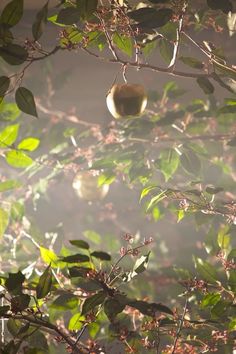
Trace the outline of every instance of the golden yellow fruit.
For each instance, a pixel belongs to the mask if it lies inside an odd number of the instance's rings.
[[[94,175],[88,172],[84,172],[82,173],[78,173],[75,177],[72,185],[78,197],[84,200],[91,201],[102,200],[107,194],[109,190],[109,185],[105,184],[101,186],[98,185],[98,176],[94,176]]]
[[[127,84],[119,85],[115,84],[111,89],[108,94],[106,100],[107,105],[108,109],[114,118],[118,118],[130,116],[136,116],[141,115],[144,111],[146,107],[147,103],[147,95],[145,90],[143,86],[138,84]]]

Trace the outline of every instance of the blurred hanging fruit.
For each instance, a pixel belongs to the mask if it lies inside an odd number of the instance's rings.
[[[91,201],[102,200],[107,194],[109,190],[109,186],[108,184],[104,184],[101,186],[98,185],[98,180],[99,176],[94,176],[92,173],[88,172],[79,172],[75,177],[72,185],[78,197],[84,200]]]
[[[127,84],[119,85],[115,84],[110,90],[107,96],[106,100],[108,109],[114,118],[118,119],[122,117],[134,116],[138,116],[142,114],[146,108],[147,102],[147,95],[145,90],[143,86],[138,84]]]

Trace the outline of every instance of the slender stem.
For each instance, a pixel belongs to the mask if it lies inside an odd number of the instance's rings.
[[[96,53],[93,52],[86,48],[82,48],[84,51],[90,55],[95,57],[100,60],[115,64],[126,65],[130,67],[134,67],[134,68],[150,70],[156,72],[161,73],[165,73],[169,75],[177,77],[190,78],[210,77],[213,75],[209,73],[202,73],[184,72],[176,70],[172,70],[171,68],[164,68],[149,64],[145,63],[138,63],[134,61],[125,61],[121,59],[117,60],[118,59],[109,59],[101,56]]]
[[[179,323],[179,326],[175,337],[172,353],[170,354],[174,354],[177,346],[178,340],[179,339],[182,328],[183,328],[184,320],[186,314],[188,303],[188,296],[186,296],[186,297],[183,313]]]

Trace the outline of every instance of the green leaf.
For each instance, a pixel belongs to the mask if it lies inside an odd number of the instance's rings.
[[[68,293],[64,293],[56,298],[50,306],[50,308],[55,309],[58,311],[61,311],[72,310],[78,307],[79,301],[79,299],[77,295],[75,295]]]
[[[179,155],[175,150],[171,149],[165,149],[163,150],[162,150],[159,158],[158,165],[165,178],[166,183],[173,175],[177,169],[179,164]]]
[[[185,64],[189,66],[190,67],[197,69],[203,69],[204,67],[204,63],[195,58],[191,57],[188,57],[182,56],[178,59],[180,60]]]
[[[32,95],[31,91],[24,87],[19,87],[16,91],[15,97],[16,103],[19,109],[23,112],[33,116],[38,117],[35,103],[33,93]]]
[[[230,270],[227,272],[228,284],[229,289],[235,293],[236,291],[236,271],[235,269],[231,269],[233,270]]]
[[[4,101],[0,103],[0,120],[9,121],[13,121],[18,118],[21,112],[20,111],[15,103],[5,103]]]
[[[206,94],[212,94],[214,91],[214,87],[208,78],[204,77],[198,77],[200,78],[196,78],[198,79],[196,80],[199,86],[203,91]]]
[[[80,20],[80,11],[76,8],[72,7],[68,7],[66,8],[61,10],[58,15],[57,18],[56,22],[61,23],[67,25],[72,25],[76,23]]]
[[[161,38],[158,42],[159,47],[161,56],[164,60],[165,62],[169,64],[172,58],[173,54],[173,46],[170,42],[170,41]]]
[[[229,301],[221,300],[216,303],[216,304],[211,310],[211,315],[213,319],[217,319],[222,318],[222,317],[225,313],[230,305]]]
[[[6,154],[6,159],[7,163],[13,167],[18,168],[25,168],[30,166],[33,162],[33,161],[29,156],[24,153],[20,151],[11,150],[13,151],[8,151]]]
[[[0,79],[0,96],[3,97],[7,91],[9,87],[10,83],[10,79],[6,76],[1,76]]]
[[[20,182],[17,180],[6,180],[8,181],[0,182],[0,192],[3,192],[11,190],[16,189],[22,186],[21,182]]]
[[[231,331],[235,331],[236,329],[236,317],[235,317],[232,319],[231,320],[229,324],[228,329]]]
[[[86,299],[83,304],[82,309],[82,315],[86,315],[89,312],[93,310],[99,305],[103,303],[107,296],[105,292],[103,291],[101,291],[97,293]]]
[[[37,13],[35,22],[33,23],[32,28],[32,32],[33,36],[36,41],[42,36],[45,24],[47,23],[48,5],[49,0],[46,3],[38,13]]]
[[[40,277],[36,288],[36,294],[38,299],[44,298],[51,290],[52,284],[52,273],[51,266],[49,265]]]
[[[201,168],[201,162],[197,155],[192,151],[191,150],[184,152],[180,157],[180,162],[185,171],[187,172],[194,175],[198,175]]]
[[[204,280],[214,283],[216,282],[218,278],[216,270],[212,265],[207,262],[203,261],[201,258],[195,257],[194,256],[194,260],[196,269],[200,276],[202,276]]]
[[[12,219],[15,221],[21,221],[23,217],[25,212],[24,205],[20,202],[13,202],[11,205],[11,210],[10,214]]]
[[[82,249],[86,249],[88,250],[90,248],[88,243],[86,241],[82,240],[71,240],[68,242],[74,246]]]
[[[40,247],[40,250],[41,256],[43,260],[46,264],[51,265],[52,268],[56,268],[58,267],[58,263],[59,259],[55,253],[51,250],[47,249],[43,247]]]
[[[21,141],[18,145],[17,148],[20,150],[33,151],[37,149],[39,145],[40,141],[40,140],[36,138],[30,137],[31,138],[26,138]]]
[[[217,241],[219,246],[222,250],[228,250],[229,252],[230,248],[231,238],[229,234],[227,234],[228,230],[228,227],[224,228],[221,228],[219,232],[218,233]]]
[[[146,211],[148,211],[155,205],[164,199],[168,197],[169,193],[169,191],[167,190],[165,190],[161,192],[157,195],[151,198],[150,202],[148,204]]]
[[[92,230],[87,230],[83,232],[84,236],[96,244],[100,244],[101,240],[101,236],[96,232]]]
[[[9,221],[9,214],[2,208],[0,208],[0,239],[3,236],[8,225]]]
[[[15,141],[17,139],[19,127],[19,124],[14,124],[16,125],[11,125],[6,127],[4,130],[0,131],[0,148],[7,148],[12,146],[12,145]]]
[[[71,318],[69,322],[68,329],[71,331],[79,331],[82,327],[84,323],[85,318],[81,313],[77,313],[75,314],[71,317]]]
[[[23,0],[13,0],[6,5],[2,12],[0,19],[0,23],[2,23],[9,26],[10,27],[14,26],[19,22],[22,17],[23,13]]]
[[[202,308],[211,307],[215,305],[216,305],[217,302],[221,299],[221,295],[218,293],[210,293],[206,295],[205,295],[201,302],[201,306]]]
[[[143,255],[138,259],[137,259],[133,268],[133,273],[138,274],[142,273],[143,272],[147,269],[150,253],[150,251],[147,255]]]
[[[107,253],[102,251],[95,251],[91,253],[91,256],[99,259],[103,261],[109,261],[111,260],[111,256]]]
[[[23,47],[19,45],[10,43],[10,44],[0,47],[0,57],[9,64],[12,65],[19,65],[25,62],[28,56],[28,54],[27,50]]]
[[[15,295],[17,294],[21,294],[22,292],[22,285],[25,280],[25,277],[20,271],[16,273],[9,273],[7,280],[6,278],[5,286],[10,293]]]
[[[133,45],[132,40],[131,38],[120,34],[117,32],[115,32],[113,36],[113,41],[114,43],[119,49],[130,57],[132,56],[133,49]]]
[[[145,188],[144,188],[141,193],[140,200],[140,201],[146,196],[153,190],[157,189],[157,186],[149,186]]]

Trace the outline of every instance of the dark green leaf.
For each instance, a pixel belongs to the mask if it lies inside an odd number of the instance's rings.
[[[130,301],[129,300],[128,305],[137,309],[143,314],[145,315],[154,317],[156,312],[160,312],[167,313],[171,315],[173,315],[173,313],[171,309],[164,305],[156,303],[148,303],[144,301],[134,300],[135,301]]]
[[[15,313],[20,312],[24,310],[29,307],[30,299],[31,299],[29,295],[27,294],[21,294],[16,296],[11,299],[11,311]]]
[[[90,268],[82,267],[72,266],[74,267],[70,267],[69,270],[70,277],[79,277],[86,278],[87,273],[91,270]]]
[[[111,260],[111,256],[105,252],[101,251],[95,251],[91,253],[91,256],[99,259],[105,261],[109,261]]]
[[[15,98],[18,108],[23,112],[33,116],[38,117],[35,103],[33,93],[32,95],[31,91],[24,87],[19,87],[16,91]]]
[[[35,22],[33,23],[32,28],[32,32],[33,36],[36,41],[40,38],[43,32],[45,24],[47,23],[48,5],[48,0],[41,10],[37,13]]]
[[[178,59],[180,60],[185,64],[193,68],[198,69],[203,69],[204,67],[204,63],[195,58],[191,57],[188,57],[182,56]]]
[[[2,306],[0,306],[0,316],[2,316],[7,313],[10,309],[10,306],[6,305]]]
[[[216,194],[223,191],[225,189],[221,187],[207,187],[206,190],[206,192],[212,195]]]
[[[76,285],[76,287],[84,290],[85,291],[89,292],[93,292],[101,289],[102,288],[102,284],[98,281],[95,278],[95,280],[87,278],[79,277],[76,281],[72,282]]]
[[[25,62],[28,56],[28,53],[26,49],[19,45],[15,44],[10,44],[0,47],[0,55],[3,59],[5,61],[9,64],[12,65],[19,65]]]
[[[89,249],[89,245],[86,241],[82,240],[71,240],[69,241],[71,245],[72,243],[72,245],[82,249]]]
[[[233,10],[233,6],[231,2],[232,1],[226,0],[207,0],[207,3],[210,8],[214,10],[222,10],[224,13],[228,14],[228,12],[232,12]]]
[[[76,8],[72,7],[68,7],[66,8],[61,10],[58,15],[57,18],[57,22],[60,23],[67,25],[71,25],[77,23],[80,19],[80,11]]]
[[[227,105],[222,107],[218,110],[218,114],[232,114],[236,113],[236,105]]]
[[[221,76],[217,75],[214,71],[212,74],[212,78],[222,87],[228,90],[229,92],[234,93],[234,90],[219,77]]]
[[[52,284],[52,275],[51,266],[48,266],[40,277],[36,288],[36,294],[38,299],[44,298],[50,292]]]
[[[77,7],[80,13],[80,16],[82,20],[89,20],[92,16],[93,14],[97,9],[98,4],[98,0],[76,0],[77,4]]]
[[[105,292],[103,291],[101,291],[96,294],[93,295],[85,300],[82,307],[82,315],[85,315],[92,310],[93,310],[99,305],[103,303],[107,296]]]
[[[25,277],[20,271],[17,273],[9,273],[7,280],[6,278],[5,286],[9,292],[16,295],[17,294],[21,294],[22,292],[22,285],[25,279]]]
[[[128,13],[128,16],[137,22],[139,22],[138,26],[139,26],[143,28],[156,28],[164,26],[165,24],[169,22],[172,17],[173,13],[172,9],[166,8],[165,8],[157,10],[153,8],[144,7],[134,11]]]
[[[113,321],[116,316],[124,310],[125,306],[125,304],[120,303],[117,299],[113,298],[110,298],[106,300],[104,304],[104,311],[110,321]]]
[[[198,84],[205,94],[212,94],[214,91],[214,87],[211,83],[209,79],[205,77],[200,77],[196,79]]]
[[[3,10],[0,18],[0,22],[9,26],[10,27],[15,26],[20,20],[23,14],[23,0],[14,0],[10,2],[9,2]]]
[[[214,305],[212,309],[211,310],[211,314],[212,318],[217,319],[224,315],[224,314],[227,310],[230,304],[229,302],[224,300],[221,300],[217,302],[215,306]]]
[[[87,262],[89,261],[89,257],[87,255],[79,254],[75,254],[73,255],[64,257],[60,260],[63,262],[70,263],[76,263]]]
[[[10,83],[10,79],[6,76],[1,76],[0,79],[0,95],[1,97],[4,96],[9,87]]]

